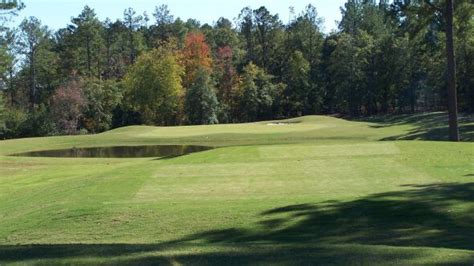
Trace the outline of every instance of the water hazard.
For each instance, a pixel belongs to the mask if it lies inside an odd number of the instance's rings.
[[[121,146],[103,147],[81,148],[76,148],[56,150],[37,151],[15,154],[12,156],[39,157],[55,157],[78,158],[136,158],[159,157],[175,157],[197,152],[206,151],[214,148],[215,147],[190,145],[150,145],[146,146]]]

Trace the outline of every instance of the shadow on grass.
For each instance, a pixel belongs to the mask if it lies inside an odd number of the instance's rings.
[[[260,241],[274,243],[318,243],[337,244],[350,243],[354,244],[423,247],[444,248],[474,250],[474,183],[460,184],[407,185],[406,190],[376,194],[356,200],[347,202],[338,202],[332,201],[319,204],[306,204],[285,206],[267,211],[261,214],[263,219],[260,223],[260,230],[226,229],[228,230],[206,232],[191,237],[187,240],[203,239],[211,243],[248,243]]]
[[[381,140],[448,140],[448,117],[447,113],[439,112],[435,112],[433,113],[424,113],[412,115],[389,115],[363,119],[362,121],[375,123],[377,124],[370,127],[375,128],[382,128],[403,125],[412,125],[413,129],[404,134],[387,137]],[[459,128],[462,141],[474,141],[474,116],[470,115],[459,115]]]
[[[356,262],[390,262],[395,258],[407,263],[414,259],[424,256],[424,252],[411,249],[390,249],[386,247],[410,247],[445,248],[469,251],[474,251],[474,183],[449,183],[451,184],[406,185],[399,191],[375,194],[352,201],[341,202],[333,201],[316,204],[305,204],[284,206],[268,210],[260,214],[262,219],[253,229],[239,228],[231,228],[204,232],[166,243],[152,244],[85,244],[0,246],[0,261],[23,261],[41,259],[61,259],[90,258],[119,259],[118,263],[137,264],[171,264],[175,262],[187,264],[241,264],[278,263],[282,264],[315,263],[352,264]],[[457,264],[473,264],[474,258],[453,257],[450,263]],[[224,247],[224,250],[210,250],[200,253],[191,251],[198,249],[203,243],[209,247]],[[182,248],[193,247],[172,255],[164,255],[159,253]]]
[[[419,255],[415,251],[391,252],[384,252],[380,250],[371,250],[366,247],[340,246],[323,247],[319,246],[302,246],[298,247],[286,246],[269,247],[258,245],[233,246],[234,250],[230,251],[215,251],[199,253],[195,252],[168,254],[159,254],[163,249],[163,245],[143,244],[90,244],[67,244],[63,245],[1,246],[2,256],[0,262],[32,262],[43,265],[60,264],[87,264],[94,265],[98,264],[117,265],[249,265],[262,264],[295,265],[321,264],[328,265],[351,265],[355,262],[388,262],[396,260],[408,262]],[[450,262],[456,265],[465,261],[463,260],[456,259]],[[92,258],[94,262],[84,260]]]
[[[331,248],[317,247],[303,247],[297,248],[293,247],[268,249],[260,246],[246,246],[235,252],[215,252],[200,254],[181,255],[169,257],[159,256],[148,256],[140,258],[125,260],[123,264],[134,265],[203,265],[360,265],[378,262],[383,263],[396,261],[403,262],[408,262],[417,256],[415,252],[408,252],[404,254],[378,252],[350,247],[335,247]],[[461,259],[449,262],[454,265],[462,263]],[[167,260],[166,264],[160,263]]]

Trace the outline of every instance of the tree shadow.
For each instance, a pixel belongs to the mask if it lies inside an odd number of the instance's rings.
[[[205,232],[189,238],[186,240],[203,239],[210,243],[223,242],[229,243],[262,241],[276,243],[320,243],[337,244],[350,243],[357,244],[444,248],[474,250],[474,183],[460,184],[405,185],[406,190],[376,194],[356,200],[347,202],[326,202],[319,204],[306,204],[286,206],[269,210],[261,214],[264,220],[260,222],[261,230],[247,231],[240,229],[233,229]]]
[[[448,128],[448,117],[447,113],[441,112],[436,112],[432,113],[423,113],[411,115],[390,115],[365,118],[359,121],[371,122],[376,124],[370,126],[373,128],[383,128],[404,125],[411,125],[415,127],[406,133],[398,135],[386,137],[381,140],[448,140],[449,133]],[[474,116],[470,115],[461,115],[459,117],[459,128],[462,141],[474,141]]]
[[[139,252],[156,251],[163,249],[163,245],[155,244],[135,244],[62,244],[35,244],[31,245],[9,245],[0,246],[0,261],[12,261],[36,259],[55,259],[79,257],[110,257]]]
[[[0,246],[0,263],[23,262],[27,263],[32,261],[36,264],[48,265],[57,264],[76,264],[137,265],[248,265],[263,264],[296,265],[320,264],[329,265],[345,265],[352,264],[356,261],[370,261],[389,262],[395,260],[401,261],[408,260],[418,257],[415,252],[392,253],[359,249],[349,246],[326,247],[322,246],[282,246],[270,247],[258,245],[242,245],[232,246],[233,251],[216,251],[197,253],[177,254],[164,254],[158,253],[163,250],[163,245],[143,244],[63,244],[60,245]],[[91,258],[99,258],[97,263],[86,262]]]
[[[227,251],[211,250],[210,252],[177,254],[173,255],[171,259],[180,263],[197,265],[218,264],[257,264],[261,263],[298,264],[316,263],[321,264],[352,264],[356,261],[361,262],[389,262],[397,258],[406,263],[425,254],[419,250],[406,249],[387,251],[382,247],[405,247],[444,248],[468,251],[474,251],[474,183],[443,183],[439,184],[417,185],[411,184],[405,185],[398,191],[374,194],[351,201],[330,201],[314,204],[310,203],[284,206],[267,210],[261,213],[261,221],[251,228],[229,228],[222,230],[210,230],[165,243],[151,244],[91,244],[0,246],[0,261],[21,261],[41,259],[64,259],[80,257],[116,258],[122,256],[121,263],[132,264],[171,264],[169,255],[158,254],[163,251],[186,247],[196,248],[202,245],[214,247],[232,247]],[[452,264],[473,264],[474,258],[452,258]],[[136,258],[133,254],[142,254]]]
[[[360,265],[369,264],[372,262],[391,262],[395,261],[404,262],[408,262],[417,255],[412,252],[408,252],[404,254],[398,254],[379,252],[372,252],[367,250],[353,249],[349,247],[333,247],[329,248],[325,247],[282,247],[270,249],[259,246],[251,246],[243,247],[242,245],[238,251],[230,252],[213,252],[202,254],[198,254],[180,255],[171,257],[157,256],[148,256],[141,258],[125,260],[124,263],[128,265],[177,265],[175,264],[184,265]],[[167,260],[175,263],[162,264],[158,262]],[[459,265],[462,261],[457,260],[450,263]]]
[[[448,133],[448,126],[442,126],[444,127],[432,128],[420,127],[416,129],[412,130],[405,134],[388,137],[381,139],[385,141],[400,140],[429,140],[433,141],[438,140],[445,141],[449,140]],[[459,128],[461,139],[463,141],[467,141],[471,142],[474,141],[474,125],[460,125]]]

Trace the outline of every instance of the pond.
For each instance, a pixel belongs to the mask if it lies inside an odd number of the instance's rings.
[[[149,145],[145,146],[118,146],[104,147],[78,148],[74,147],[70,149],[52,150],[38,151],[15,154],[11,156],[40,157],[55,157],[78,158],[136,158],[159,157],[175,157],[208,150],[212,149],[215,147],[190,145]]]

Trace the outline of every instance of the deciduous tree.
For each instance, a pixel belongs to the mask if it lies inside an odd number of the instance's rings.
[[[155,125],[171,125],[180,123],[180,117],[182,110],[182,99],[184,92],[181,82],[182,82],[183,68],[179,65],[177,57],[170,48],[162,47],[144,53],[138,57],[134,65],[131,66],[123,81],[126,90],[124,100],[130,109],[140,114],[144,124]]]
[[[82,113],[87,103],[86,99],[83,92],[83,85],[78,76],[73,76],[65,84],[56,89],[51,99],[51,114],[58,130],[60,132],[64,134],[77,134]]]
[[[205,40],[205,36],[199,32],[190,32],[186,37],[185,41],[185,45],[182,51],[182,60],[185,71],[185,76],[183,82],[184,88],[189,88],[192,84],[197,74],[198,69],[202,68],[210,72],[212,69],[212,58],[210,52],[211,52],[209,47]]]

